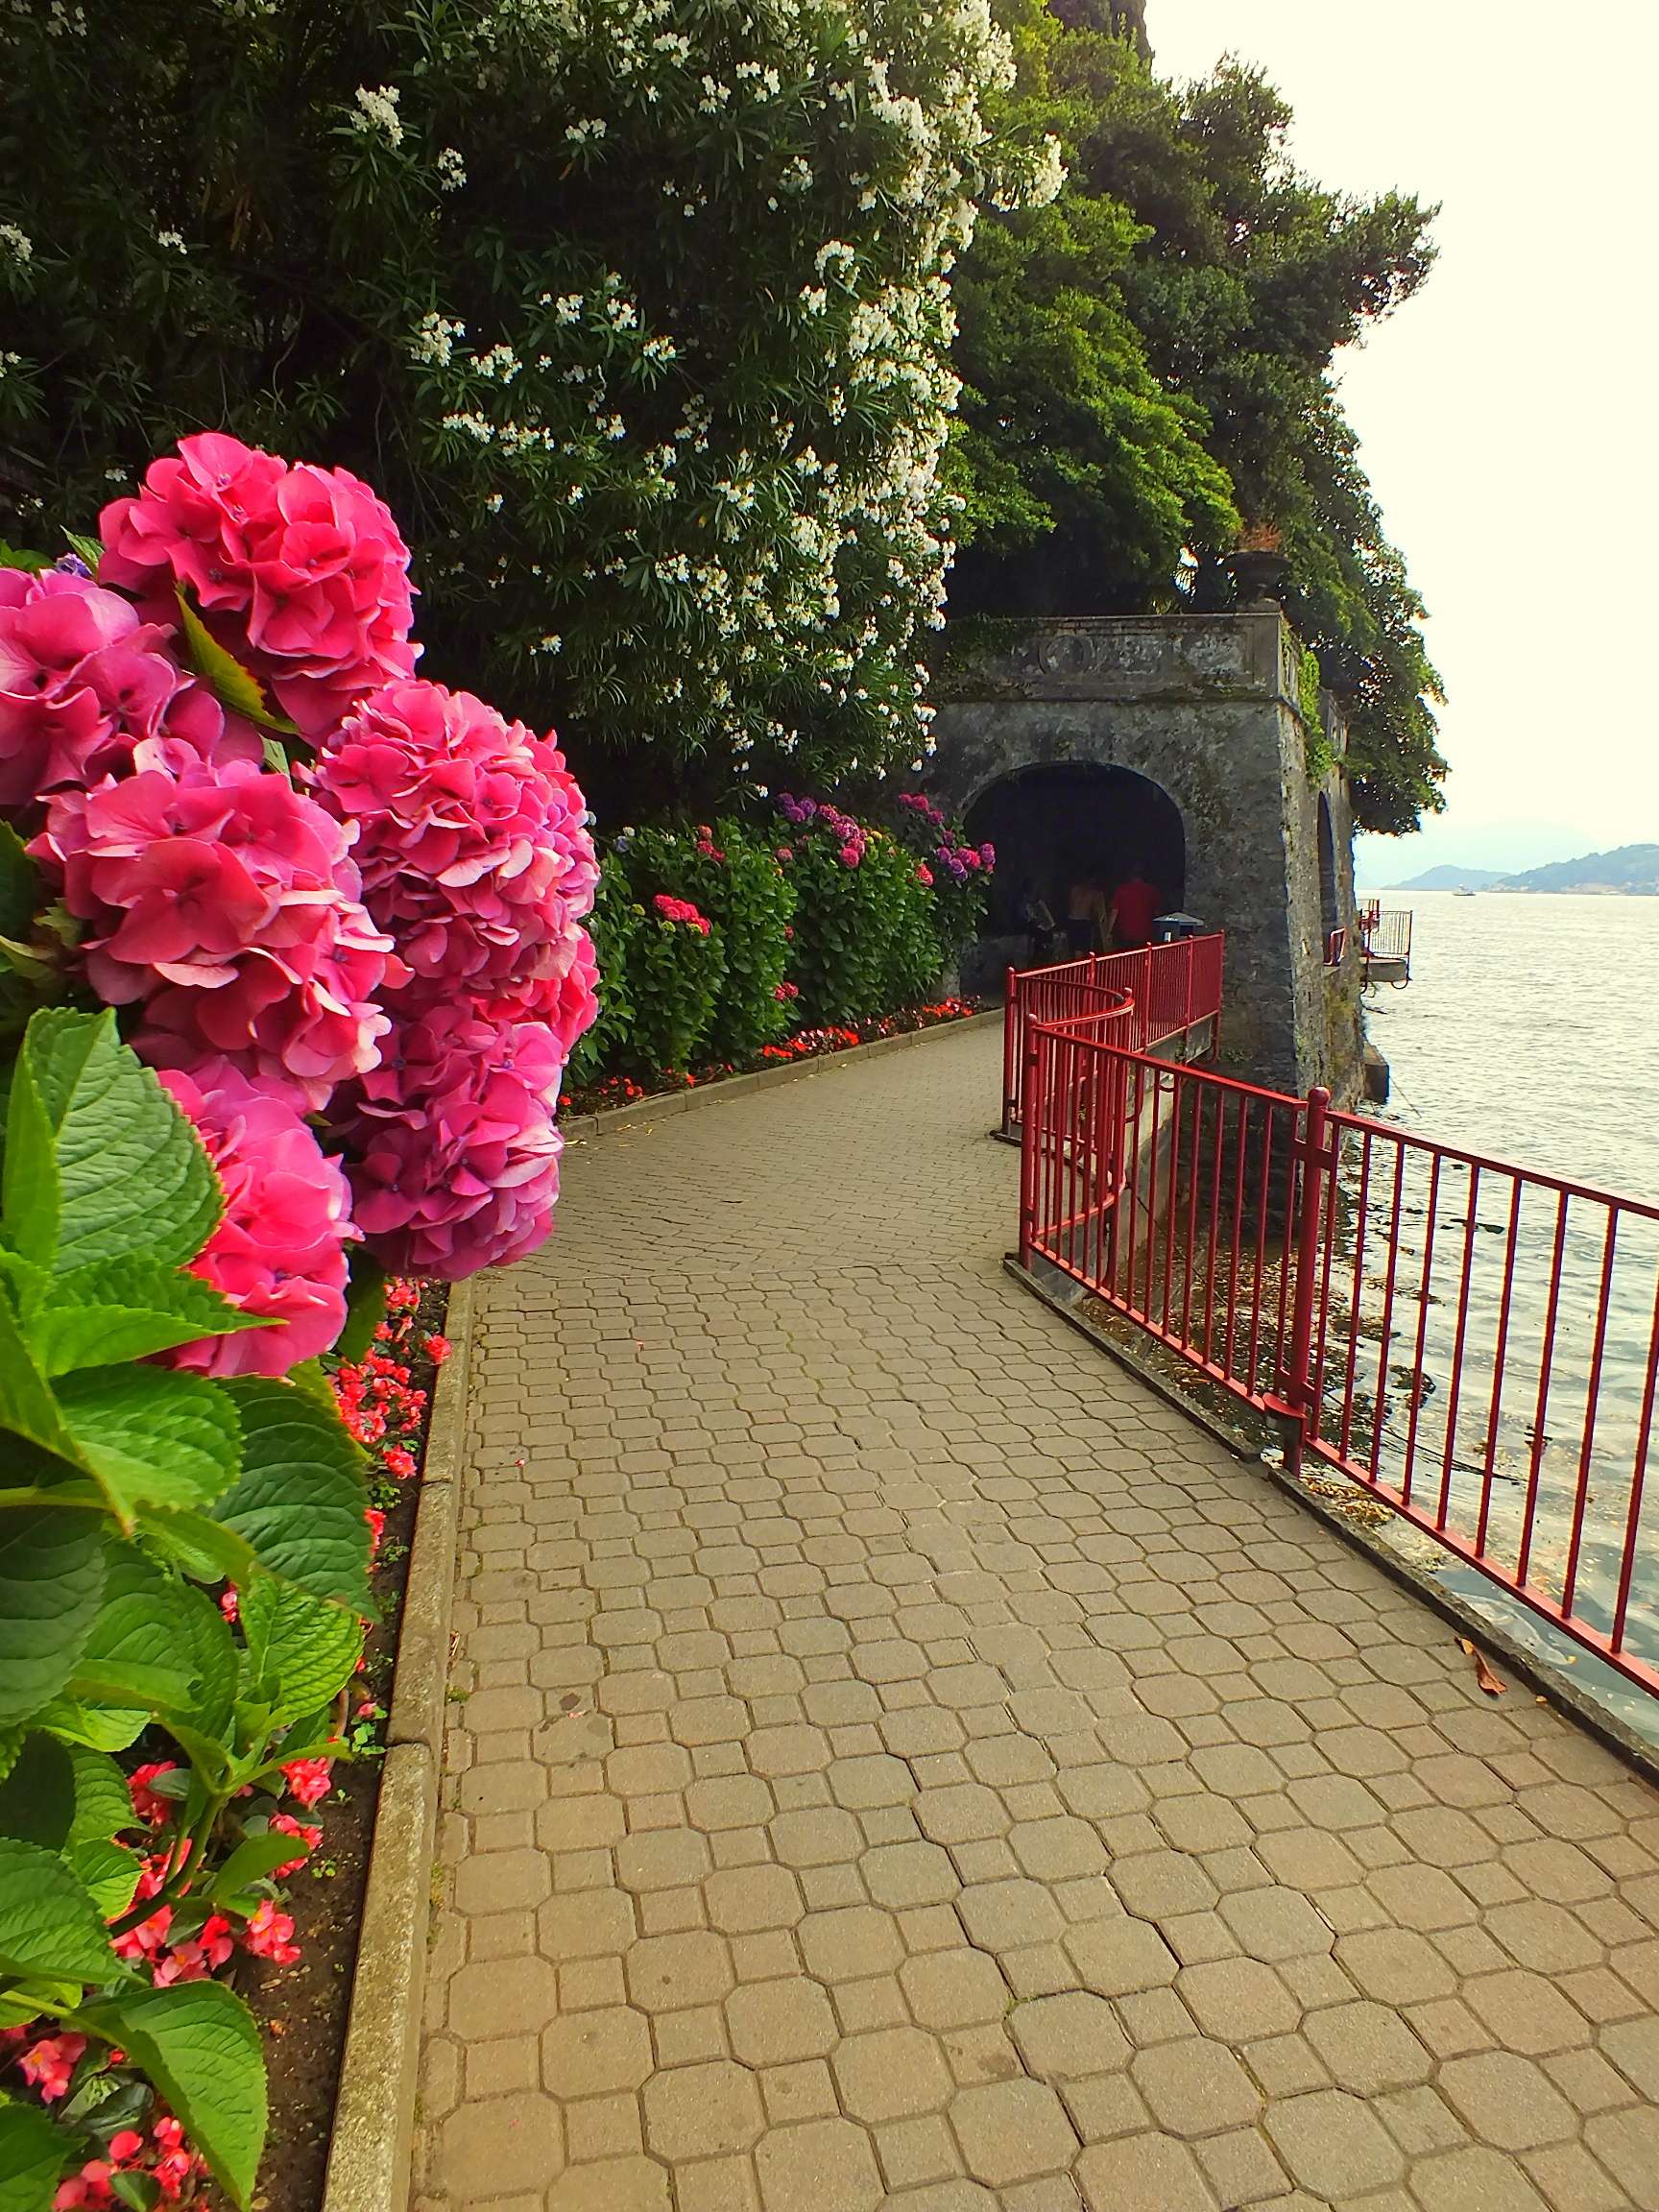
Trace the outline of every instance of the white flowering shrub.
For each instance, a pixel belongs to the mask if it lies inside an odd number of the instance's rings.
[[[274,447],[320,450],[375,482],[411,527],[431,673],[512,697],[518,711],[556,719],[585,753],[621,748],[632,811],[667,790],[717,793],[743,776],[881,774],[926,750],[920,634],[940,617],[951,517],[939,468],[956,399],[949,276],[983,204],[1017,204],[1059,187],[1052,142],[1016,143],[998,124],[1014,63],[983,0],[443,0],[354,7],[325,19],[266,0],[167,0],[68,18],[42,0],[12,0],[0,24],[0,308],[12,349],[0,377],[0,531],[28,541],[39,511],[94,513],[108,477],[187,422],[209,421]]]

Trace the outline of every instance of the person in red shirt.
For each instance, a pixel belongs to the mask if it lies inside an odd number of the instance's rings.
[[[1115,913],[1114,932],[1118,949],[1137,950],[1148,945],[1153,923],[1159,910],[1159,893],[1136,865],[1118,887],[1113,902]]]

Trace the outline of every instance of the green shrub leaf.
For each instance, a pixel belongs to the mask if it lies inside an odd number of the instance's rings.
[[[265,730],[295,737],[299,734],[296,724],[273,710],[257,679],[213,637],[181,586],[176,590],[191,667],[224,706]]]
[[[139,1359],[184,1343],[271,1324],[263,1317],[244,1313],[206,1283],[183,1270],[133,1256],[101,1266],[80,1268],[54,1278],[39,1304],[26,1298],[22,1326],[40,1373],[51,1378],[79,1369]]]
[[[303,1839],[282,1832],[267,1832],[246,1837],[228,1857],[215,1875],[210,1892],[215,1903],[226,1903],[249,1890],[253,1884],[267,1878],[277,1868],[306,1855],[307,1847]]]
[[[193,1717],[200,1685],[188,1605],[211,1603],[201,1594],[174,1580],[134,1551],[124,1548],[110,1560],[105,1600],[68,1686],[68,1696],[82,1703],[138,1707]]]
[[[218,1182],[194,1131],[150,1070],[118,1039],[113,1016],[49,1006],[31,1017],[13,1078],[8,1123],[3,1214],[9,1239],[24,1258],[61,1271],[135,1255],[178,1265],[197,1256],[219,1217],[222,1204]]]
[[[211,1505],[236,1479],[241,1431],[229,1392],[209,1379],[140,1365],[86,1371],[63,1378],[57,1394],[63,1424],[118,1514],[129,1524],[141,1506],[191,1508]]]
[[[0,2212],[49,2212],[60,2178],[73,2147],[70,2139],[39,2106],[0,2100]]]
[[[121,1832],[137,1826],[126,1775],[112,1759],[88,1749],[73,1746],[67,1752],[73,1767],[74,1810],[69,1835],[70,1844],[109,1839]]]
[[[335,1412],[306,1392],[276,1382],[247,1377],[226,1386],[236,1407],[243,1430],[242,1477],[214,1509],[216,1517],[250,1542],[262,1567],[316,1597],[340,1600],[359,1611],[367,1610],[368,1528],[364,1519],[367,1497],[362,1455]]]
[[[248,2205],[267,2128],[264,2064],[257,2031],[245,2003],[224,1984],[203,1980],[163,1988],[132,1987],[79,2015],[108,2040],[118,2042],[159,2088],[167,2104],[236,2205]]]
[[[132,1902],[143,1868],[143,1860],[137,1852],[107,1839],[71,1843],[67,1855],[69,1864],[87,1890],[102,1916],[108,1921],[125,1911]]]
[[[27,1736],[18,1755],[0,1789],[0,1834],[54,1850],[60,1850],[70,1838],[76,1810],[75,1774],[70,1750],[54,1739],[36,1730]]]
[[[37,1975],[83,1982],[107,1982],[123,1972],[92,1898],[58,1852],[12,1838],[0,1837],[0,1969],[11,1975]]]
[[[0,1510],[0,1724],[27,1719],[56,1695],[69,1679],[90,1637],[106,1587],[105,1534],[95,1514],[43,1505]]]
[[[364,1638],[360,1621],[344,1606],[320,1599],[292,1585],[262,1575],[242,1592],[240,1617],[252,1667],[276,1725],[292,1721],[333,1699],[354,1671]]]

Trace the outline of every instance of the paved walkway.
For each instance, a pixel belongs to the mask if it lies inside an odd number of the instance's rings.
[[[1003,1275],[1018,1160],[985,1139],[998,1089],[998,1039],[983,1029],[820,1073],[573,1151],[558,1235],[543,1257],[488,1288],[462,1573],[457,1685],[422,2096],[426,2206],[492,2203],[501,2212],[1203,2212],[1274,2204],[1288,2212],[1604,2212],[1659,2206],[1659,1796],[1521,1686],[1489,1702],[1445,1624],[1045,1311]]]

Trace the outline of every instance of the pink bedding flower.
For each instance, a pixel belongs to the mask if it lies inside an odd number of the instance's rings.
[[[301,1957],[300,1947],[294,1941],[295,1923],[292,1915],[277,1909],[270,1899],[265,1899],[243,1929],[243,1943],[248,1952],[279,1964],[293,1963]]]
[[[165,628],[144,622],[131,602],[76,572],[0,569],[0,809],[24,810],[55,789],[85,785],[130,767],[133,746],[148,739],[179,758],[259,757],[258,734],[238,719],[228,731],[223,709],[170,657]]]
[[[145,1018],[133,1043],[153,1064],[186,1067],[205,1054],[220,1054],[321,1109],[336,1082],[373,1066],[388,1020],[373,1001],[384,985],[401,980],[404,972],[360,904],[348,830],[284,780],[239,761],[175,770],[148,744],[139,745],[128,779],[55,795],[31,852],[60,882],[68,911],[92,926],[82,948],[91,987],[107,1004],[143,1003]]]
[[[20,2064],[25,2080],[37,2089],[43,2102],[56,2102],[67,2094],[73,2073],[86,2048],[86,2037],[81,2033],[67,2032],[42,2038],[22,2055]]]
[[[273,1878],[279,1881],[284,1880],[296,1872],[304,1864],[306,1857],[318,1848],[322,1840],[323,1831],[319,1825],[298,1821],[292,1815],[277,1813],[271,1816],[269,1827],[271,1832],[290,1836],[304,1846],[298,1856],[272,1869]]]
[[[320,1758],[294,1760],[282,1767],[289,1791],[303,1807],[310,1810],[326,1794],[330,1786],[331,1761]]]
[[[99,580],[133,589],[157,621],[177,622],[176,585],[186,586],[214,637],[272,689],[276,703],[308,737],[326,732],[365,693],[414,669],[409,553],[389,510],[370,488],[346,470],[289,464],[221,433],[204,433],[181,440],[176,454],[152,462],[138,495],[118,499],[104,509],[99,524],[106,550]]]
[[[250,1080],[228,1061],[201,1062],[191,1072],[164,1070],[159,1080],[198,1129],[224,1191],[224,1215],[190,1269],[245,1312],[270,1317],[282,1325],[197,1340],[159,1356],[164,1364],[211,1375],[284,1375],[292,1365],[328,1350],[338,1336],[346,1319],[347,1244],[358,1235],[349,1221],[349,1192],[339,1164],[325,1156],[315,1135],[286,1097]]]
[[[340,1094],[333,1115],[345,1145],[355,1216],[372,1254],[391,1270],[451,1280],[529,1253],[550,1231],[562,1142],[553,1123],[564,1059],[550,1025],[464,1001],[440,1003],[396,1025],[382,1065]]]
[[[179,1801],[154,1790],[151,1785],[160,1776],[178,1771],[177,1763],[172,1761],[158,1761],[139,1766],[129,1778],[129,1789],[135,1815],[146,1824],[153,1827],[169,1818],[179,1810]]]
[[[412,993],[422,1000],[458,983],[482,991],[522,985],[568,965],[567,940],[592,902],[598,871],[583,796],[556,746],[470,695],[421,681],[392,684],[360,702],[355,711],[325,739],[314,770],[317,798],[331,813],[359,825],[355,854],[369,911],[413,972]]]

